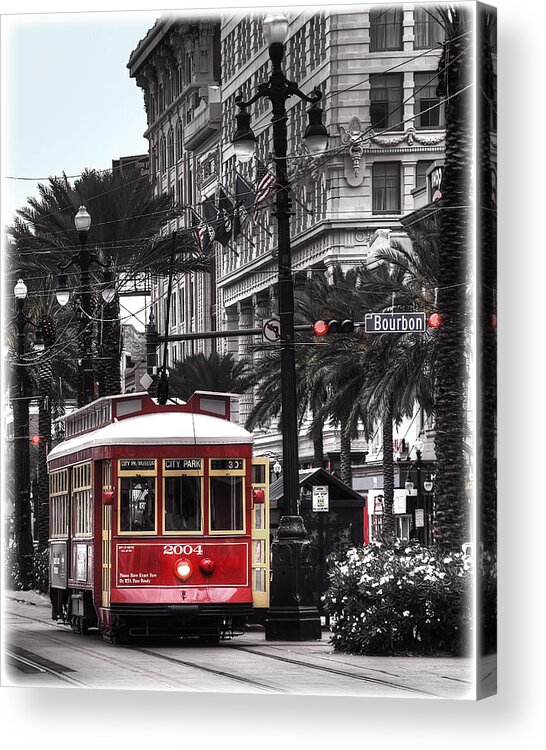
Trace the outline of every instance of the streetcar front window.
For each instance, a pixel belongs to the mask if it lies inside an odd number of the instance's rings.
[[[210,481],[210,509],[211,513],[210,524],[211,531],[244,531],[243,516],[243,490],[244,476],[211,476]]]
[[[155,477],[121,477],[120,518],[120,531],[125,532],[155,531]]]
[[[165,531],[201,531],[201,478],[197,476],[182,476],[165,477]]]

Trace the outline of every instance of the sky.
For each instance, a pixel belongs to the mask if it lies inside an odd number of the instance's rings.
[[[26,204],[28,196],[36,195],[38,182],[46,182],[50,175],[78,175],[86,168],[109,169],[113,158],[148,152],[148,141],[142,136],[147,126],[142,91],[130,76],[126,66],[130,55],[160,14],[156,12],[88,13],[17,15],[2,18],[2,154],[1,169],[2,227],[12,222],[16,209]],[[121,301],[124,320],[142,331],[145,321],[143,298],[127,298]],[[143,311],[135,317],[128,313]]]
[[[86,13],[16,16],[2,17],[3,93],[2,224],[10,223],[17,208],[26,203],[27,196],[35,193],[37,182],[30,178],[41,178],[43,182],[51,175],[77,175],[85,168],[110,169],[112,158],[147,152],[148,144],[143,135],[146,125],[143,95],[126,67],[130,54],[158,17],[158,13]]]

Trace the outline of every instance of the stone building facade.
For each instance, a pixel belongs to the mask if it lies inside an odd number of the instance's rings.
[[[306,152],[302,137],[307,123],[306,105],[295,97],[288,100],[288,149],[294,213],[291,223],[293,266],[296,275],[324,274],[328,278],[336,263],[346,268],[372,260],[378,248],[405,235],[399,219],[415,210],[414,198],[433,163],[442,158],[444,143],[443,116],[435,91],[442,32],[422,8],[409,3],[394,7],[363,6],[332,12],[297,11],[290,15],[289,37],[286,44],[285,73],[307,94],[318,86],[323,93],[324,120],[330,134],[328,154],[315,160]],[[173,190],[180,207],[199,204],[205,196],[214,196],[219,185],[232,192],[236,170],[253,185],[256,177],[256,162],[237,165],[232,145],[238,93],[248,99],[271,72],[268,51],[262,32],[263,15],[227,16],[193,22],[182,19],[160,19],[130,57],[129,69],[146,95],[152,178],[158,191]],[[259,221],[248,221],[243,235],[230,248],[214,243],[215,269],[210,277],[185,278],[175,287],[176,310],[171,332],[257,327],[276,312],[276,223],[269,199],[259,213]],[[264,98],[250,107],[259,160],[268,165],[272,148],[271,105]],[[217,348],[252,359],[252,337],[219,339]],[[275,426],[255,436],[257,449],[275,456],[283,454]],[[355,463],[363,462],[366,451],[380,462],[380,431],[368,447],[363,438],[354,442]],[[325,449],[335,469],[340,434],[333,427],[325,432]],[[166,281],[153,290],[159,331],[163,331]],[[395,438],[412,443],[418,433],[418,419],[403,427]],[[312,462],[312,443],[302,436],[299,455],[303,466]],[[240,411],[243,422],[253,406],[252,392],[241,398]],[[193,350],[189,343],[172,344],[172,357],[181,358]],[[189,217],[181,211],[179,228],[190,227]],[[207,351],[209,341],[194,345]]]

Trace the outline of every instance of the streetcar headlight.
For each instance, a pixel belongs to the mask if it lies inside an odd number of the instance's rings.
[[[176,562],[175,567],[175,575],[182,580],[187,580],[191,576],[192,572],[192,568],[190,562],[186,559],[181,559]]]
[[[208,575],[213,573],[215,569],[215,561],[210,558],[203,558],[200,562],[200,566],[203,573]]]

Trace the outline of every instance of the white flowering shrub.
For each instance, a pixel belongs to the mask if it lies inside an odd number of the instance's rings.
[[[40,552],[34,551],[33,556],[32,567],[30,579],[30,588],[36,591],[47,594],[49,591],[49,556],[48,549]],[[15,545],[11,543],[4,549],[4,563],[3,567],[5,576],[5,585],[9,588],[16,591],[22,589],[22,585]]]
[[[329,557],[329,587],[323,598],[326,610],[331,616],[332,640],[335,650],[366,654],[396,654],[446,652],[459,655],[467,650],[471,628],[471,603],[469,597],[471,579],[470,558],[460,553],[447,553],[439,547],[425,547],[414,541],[408,543],[391,537]]]

